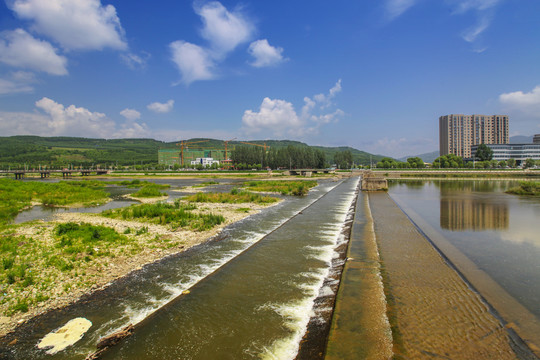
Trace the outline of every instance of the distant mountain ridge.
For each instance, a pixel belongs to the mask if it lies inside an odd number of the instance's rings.
[[[158,149],[174,148],[179,149],[181,140],[171,142],[167,142],[151,139],[98,139],[73,137],[10,136],[12,137],[0,137],[0,166],[18,166],[26,164],[30,166],[36,166],[48,164],[50,166],[63,166],[67,164],[83,164],[88,167],[94,164],[109,164],[128,165],[158,163]],[[334,153],[347,150],[352,152],[354,164],[369,165],[371,160],[374,164],[384,157],[380,155],[375,155],[349,147],[332,147],[312,146],[323,151],[328,163],[333,163]],[[261,145],[265,144],[271,148],[280,148],[290,146],[311,146],[302,142],[289,140],[248,140],[247,142]],[[194,138],[185,141],[198,143],[191,146],[195,148],[223,149],[225,144],[222,140],[203,138]],[[230,151],[236,145],[243,145],[242,141],[230,141],[228,145]]]
[[[529,136],[517,135],[509,138],[509,143],[512,144],[528,144],[533,142],[533,136]]]
[[[403,162],[408,160],[406,159],[413,157],[417,157],[421,158],[424,162],[431,163],[438,157],[439,157],[439,152],[438,150],[436,151],[430,152],[418,155],[406,156],[398,159],[396,160],[403,161]]]

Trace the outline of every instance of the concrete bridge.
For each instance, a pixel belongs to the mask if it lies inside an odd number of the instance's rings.
[[[284,175],[289,176],[294,176],[298,175],[310,177],[312,174],[323,173],[327,174],[331,174],[335,173],[335,170],[329,169],[292,169],[284,171]]]
[[[109,173],[109,170],[103,169],[80,169],[76,170],[72,169],[54,170],[37,170],[34,169],[30,170],[0,170],[0,174],[14,174],[16,179],[22,179],[28,174],[39,174],[42,179],[49,177],[51,173],[55,173],[60,174],[60,172],[65,179],[79,173],[82,176],[90,176],[93,172],[96,175],[104,175]]]

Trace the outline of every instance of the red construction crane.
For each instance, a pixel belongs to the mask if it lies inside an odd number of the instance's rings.
[[[178,144],[181,148],[181,165],[184,165],[184,147],[186,147],[186,149],[188,145],[196,144],[197,143],[207,142],[210,140],[192,141],[186,141],[182,140],[181,142],[176,144],[178,147]]]

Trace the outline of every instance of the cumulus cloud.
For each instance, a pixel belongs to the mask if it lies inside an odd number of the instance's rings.
[[[292,103],[282,100],[265,97],[261,103],[258,113],[251,110],[245,110],[242,120],[247,133],[254,133],[266,130],[273,132],[276,136],[281,137],[288,133],[299,130],[303,124],[297,114]]]
[[[172,59],[179,69],[182,78],[181,82],[188,84],[200,80],[207,80],[216,78],[216,67],[227,58],[228,55],[240,45],[248,42],[252,39],[256,29],[252,20],[243,13],[241,8],[230,10],[226,8],[218,1],[203,2],[194,3],[194,10],[201,18],[203,25],[199,34],[209,43],[203,46],[181,40],[173,42],[169,45],[172,55]],[[250,65],[257,67],[272,66],[286,60],[282,56],[283,49],[278,47],[272,47],[266,39],[253,42],[247,51],[255,58]]]
[[[56,51],[50,43],[37,39],[22,29],[17,29],[13,31],[7,31],[0,33],[0,62],[4,63],[11,66],[45,72],[54,75],[65,75],[68,73],[66,68],[67,60],[66,58],[57,54]]]
[[[111,48],[121,50],[127,50],[127,45],[124,39],[124,32],[114,6],[110,5],[103,6],[100,0],[12,0],[7,4],[20,18],[31,21],[33,30],[50,38],[61,45],[66,50],[100,50],[106,48]]]
[[[388,19],[392,20],[400,16],[410,8],[417,3],[417,0],[387,0],[385,5],[385,9]]]
[[[173,108],[174,104],[174,100],[170,99],[172,100],[168,100],[166,103],[162,103],[156,102],[152,103],[147,106],[148,109],[157,113],[166,113],[170,112]]]
[[[29,134],[45,136],[76,136],[106,138],[131,137],[142,137],[146,136],[148,132],[145,124],[139,124],[132,121],[128,121],[118,126],[115,122],[102,113],[91,111],[83,107],[78,107],[74,105],[65,106],[49,98],[45,97],[35,103],[36,108],[41,111],[40,113],[6,112],[0,112],[0,131],[5,135]]]
[[[263,40],[258,40],[251,43],[248,49],[249,54],[254,57],[254,61],[250,64],[255,67],[261,67],[274,66],[286,60],[284,59],[283,54],[283,48],[279,47],[274,47],[269,44],[267,39],[261,39]]]
[[[317,134],[321,126],[338,121],[340,117],[344,115],[343,111],[339,109],[332,112],[322,113],[320,111],[332,105],[330,101],[341,89],[341,80],[339,80],[333,88],[329,91],[328,95],[319,94],[312,99],[308,97],[304,97],[304,103],[300,115],[296,112],[292,103],[284,100],[276,99],[264,98],[258,110],[260,111],[246,110],[242,118],[243,127],[243,131],[248,134],[260,133],[261,132],[279,138],[285,137],[293,138],[297,138],[312,134]],[[324,106],[316,107],[324,102]]]
[[[182,76],[182,82],[188,85],[193,82],[199,80],[207,80],[212,79],[216,76],[213,73],[214,63],[208,51],[197,45],[180,40],[172,43],[169,46],[172,53],[172,60],[176,65]]]
[[[529,92],[517,91],[516,92],[504,93],[499,96],[499,101],[504,105],[508,107],[536,117],[540,117],[540,84],[533,89]]]
[[[200,34],[209,42],[215,56],[219,57],[233,50],[240,44],[249,41],[255,29],[251,21],[244,16],[239,10],[233,11],[229,11],[219,2],[213,1],[200,6],[195,6],[195,11],[202,19],[203,23],[203,27]]]
[[[132,109],[126,108],[119,113],[128,120],[133,121],[141,118],[141,113],[136,110]]]
[[[304,98],[305,104],[306,109],[314,107],[318,104],[321,108],[325,108],[332,105],[332,99],[342,90],[341,83],[341,79],[339,79],[333,87],[329,91],[327,95],[321,93],[314,96],[312,100],[308,98]]]

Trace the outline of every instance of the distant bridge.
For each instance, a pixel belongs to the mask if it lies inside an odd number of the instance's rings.
[[[104,175],[109,173],[109,170],[103,169],[82,169],[74,170],[76,169],[53,170],[0,170],[0,174],[14,174],[16,179],[22,179],[28,174],[40,174],[41,179],[49,177],[51,173],[61,173],[64,178],[72,177],[75,174],[79,174],[82,176],[90,176],[93,172],[96,175]]]
[[[335,173],[335,170],[329,169],[292,169],[284,171],[284,175],[288,176],[289,175],[296,176],[294,175],[308,176],[308,177],[312,175],[312,174],[323,173],[327,174],[331,173]]]

